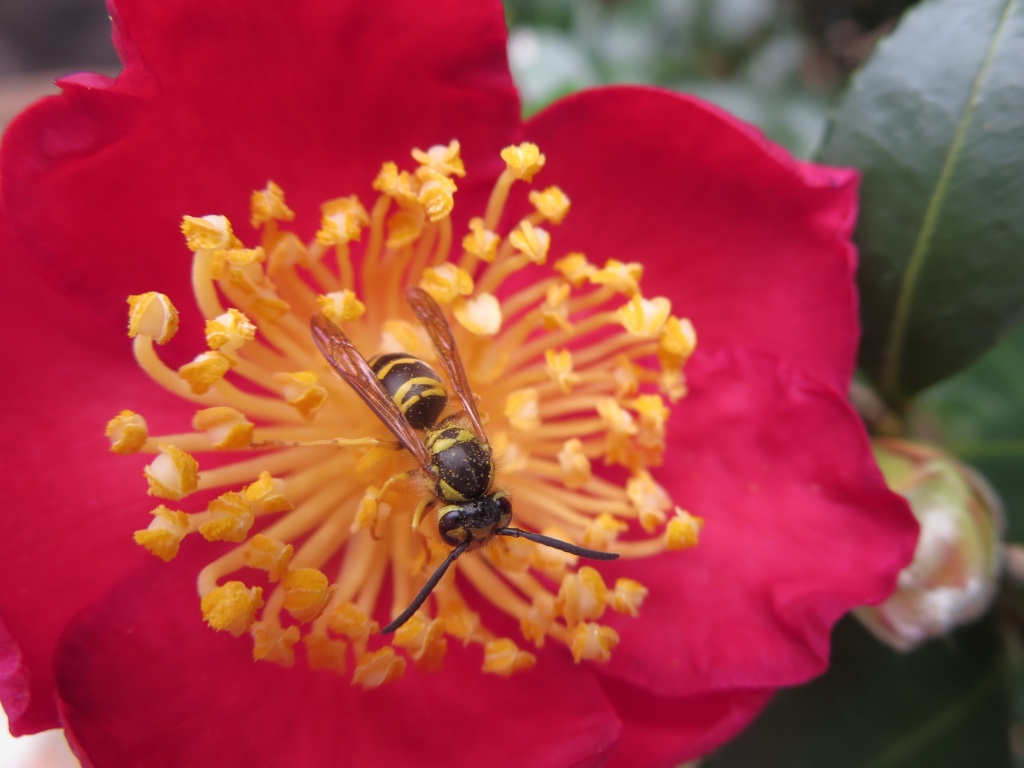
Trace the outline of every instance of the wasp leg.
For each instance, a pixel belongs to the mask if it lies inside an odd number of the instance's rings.
[[[434,504],[433,500],[429,498],[425,498],[420,501],[415,510],[412,519],[412,526],[413,530],[418,530],[423,518],[428,511],[433,508]]]

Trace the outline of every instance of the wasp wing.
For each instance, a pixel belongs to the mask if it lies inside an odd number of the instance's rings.
[[[438,358],[451,384],[479,439],[486,444],[486,436],[476,404],[454,337],[441,309],[434,299],[424,290],[415,286],[407,289],[405,295],[417,317],[429,335],[438,353]]]
[[[405,449],[409,451],[423,470],[432,476],[430,455],[422,439],[409,423],[383,387],[370,367],[351,341],[335,324],[321,314],[314,314],[310,322],[313,339],[321,352],[341,378],[345,380],[393,434]]]

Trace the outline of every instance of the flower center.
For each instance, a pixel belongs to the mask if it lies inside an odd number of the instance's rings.
[[[441,665],[449,636],[483,646],[483,671],[506,675],[534,665],[534,656],[484,622],[474,608],[488,603],[515,623],[524,641],[540,646],[549,638],[567,646],[575,660],[606,660],[619,639],[614,629],[599,622],[608,609],[635,617],[648,590],[626,577],[610,585],[578,556],[613,552],[630,559],[695,545],[702,521],[675,507],[647,470],[661,461],[669,406],[686,393],[682,369],[697,340],[690,322],[672,316],[668,300],[640,295],[641,266],[611,260],[599,268],[577,252],[564,255],[549,266],[550,228],[567,216],[570,200],[556,186],[528,193],[534,210],[503,236],[496,231],[514,182],[530,182],[546,159],[532,143],[510,148],[486,209],[455,246],[450,216],[457,178],[465,174],[456,141],[412,154],[418,166],[411,173],[386,162],[373,183],[378,196],[369,211],[353,196],[323,203],[321,228],[307,243],[285,227],[295,217],[275,183],[252,195],[251,216],[261,242],[247,249],[224,216],[185,217],[181,228],[194,255],[192,274],[196,302],[206,321],[207,350],[175,371],[154,352],[177,331],[177,309],[158,292],[130,297],[129,333],[139,365],[161,386],[198,406],[190,432],[152,437],[142,416],[124,410],[106,428],[115,452],[156,454],[145,470],[150,495],[175,503],[195,494],[206,506],[186,512],[160,504],[134,539],[163,560],[172,560],[186,536],[238,545],[206,564],[197,578],[202,612],[211,628],[252,637],[254,657],[291,667],[300,642],[308,665],[346,674],[366,688],[402,677],[408,659],[424,670]],[[448,449],[481,466],[480,487],[469,493],[439,469]],[[471,528],[465,499],[475,503],[482,490],[506,516]],[[393,634],[381,635],[378,620],[399,617],[436,574],[442,574],[424,602]],[[228,452],[203,471],[192,453]],[[331,335],[314,340],[308,321],[315,315]],[[426,322],[408,297],[415,295],[435,313]],[[456,553],[460,524],[477,538]],[[371,408],[362,402],[375,393],[392,404]],[[535,540],[503,534],[511,524]],[[464,370],[464,383],[436,373]],[[437,342],[447,332],[455,353]]]

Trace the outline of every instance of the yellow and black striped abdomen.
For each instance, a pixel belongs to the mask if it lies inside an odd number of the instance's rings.
[[[421,360],[405,353],[389,353],[376,356],[369,361],[369,366],[410,425],[417,430],[427,429],[435,425],[447,403],[447,391],[439,376]]]

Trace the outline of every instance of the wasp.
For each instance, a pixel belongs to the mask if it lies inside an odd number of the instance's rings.
[[[423,501],[414,516],[415,527],[425,511],[437,506],[437,521],[440,537],[453,549],[425,583],[408,608],[381,630],[382,635],[398,629],[417,611],[453,563],[466,552],[481,547],[496,536],[522,538],[581,557],[598,560],[615,560],[619,554],[587,549],[554,538],[510,526],[512,519],[512,503],[507,491],[494,487],[495,462],[454,337],[438,303],[420,287],[409,287],[404,296],[433,343],[441,367],[462,410],[438,422],[448,403],[448,389],[434,370],[415,356],[402,353],[380,354],[367,362],[349,339],[335,324],[319,313],[310,319],[314,342],[339,376],[352,388],[416,461],[434,496]]]

